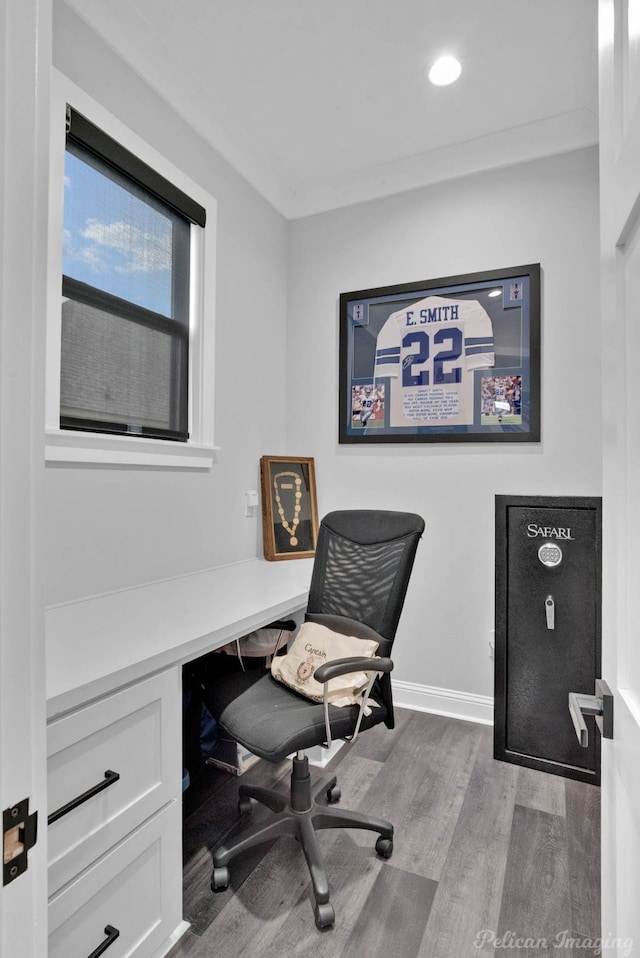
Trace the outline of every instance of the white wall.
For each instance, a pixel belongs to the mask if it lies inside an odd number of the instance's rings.
[[[487,652],[494,611],[494,494],[600,495],[601,491],[600,388],[598,305],[598,174],[595,148],[458,180],[291,223],[287,379],[287,452],[316,457],[319,509],[370,507],[413,510],[425,516],[427,530],[421,544],[394,651],[395,679],[480,696],[493,695],[493,664]],[[538,262],[542,264],[542,443],[509,445],[339,446],[337,441],[338,297],[344,291]]]
[[[216,444],[222,447],[211,473],[114,468],[76,468],[48,465],[46,473],[46,517],[47,523],[46,604],[111,590],[262,554],[260,516],[244,518],[244,491],[259,488],[259,457],[263,454],[282,454],[285,450],[285,334],[287,258],[287,222],[209,147],[61,2],[54,3],[54,65],[207,190],[218,200],[216,352]]]

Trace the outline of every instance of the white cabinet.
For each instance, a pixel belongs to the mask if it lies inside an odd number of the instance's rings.
[[[313,559],[279,564],[253,559],[50,607],[46,612],[48,747],[48,815],[72,807],[48,827],[49,958],[90,958],[96,951],[108,958],[161,958],[188,926],[182,920],[181,800],[182,774],[182,664],[305,607]],[[118,928],[118,938],[109,939],[106,927]]]
[[[107,937],[107,925],[120,932],[105,952],[111,958],[147,958],[173,933],[181,921],[181,703],[180,669],[172,668],[134,684],[51,721],[48,727],[49,863],[49,958],[87,958]]]
[[[181,921],[182,897],[181,840],[181,805],[176,801],[148,821],[49,901],[49,958],[88,958],[109,937],[105,930],[112,927],[119,935],[104,952],[105,958],[151,958],[170,937]]]

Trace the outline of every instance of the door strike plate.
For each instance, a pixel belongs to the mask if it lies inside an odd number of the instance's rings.
[[[37,838],[37,810],[29,815],[29,797],[11,807],[3,810],[3,885],[7,885],[25,871],[28,866],[27,853],[35,845]]]

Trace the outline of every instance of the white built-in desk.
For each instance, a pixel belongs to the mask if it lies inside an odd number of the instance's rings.
[[[253,559],[51,607],[46,610],[47,714],[49,719],[90,700],[164,669],[186,662],[275,620],[303,608],[306,604],[313,560],[267,562],[262,559]]]
[[[187,928],[182,919],[181,796],[182,664],[273,621],[296,614],[306,606],[313,560],[270,562],[254,559],[48,608],[45,617],[49,770],[48,775],[49,814],[89,791],[96,791],[49,826],[49,958],[90,954],[108,937],[107,926],[118,928],[120,953],[142,958],[161,958]]]

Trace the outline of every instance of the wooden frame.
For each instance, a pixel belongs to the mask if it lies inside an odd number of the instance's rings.
[[[300,558],[309,558],[315,555],[318,527],[314,458],[264,456],[260,459],[264,557],[270,561]]]
[[[540,442],[540,265],[534,264],[343,293],[340,300],[339,442],[356,444],[402,442]]]

